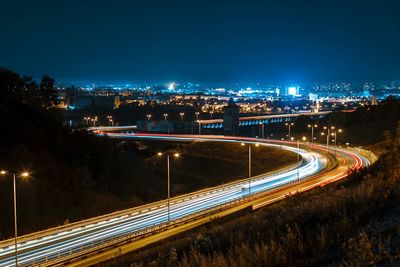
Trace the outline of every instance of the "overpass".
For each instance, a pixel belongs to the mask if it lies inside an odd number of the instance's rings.
[[[293,122],[297,117],[302,116],[307,116],[313,119],[319,119],[324,117],[332,111],[324,111],[322,112],[318,112],[296,113],[290,114],[268,115],[257,116],[241,117],[239,119],[239,126],[249,126],[263,124],[271,124],[280,123]],[[223,128],[223,119],[211,119],[207,120],[198,120],[197,123],[199,123],[203,129],[212,129]]]

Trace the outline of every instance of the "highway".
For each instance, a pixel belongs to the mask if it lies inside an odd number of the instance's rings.
[[[167,205],[166,200],[161,201],[99,217],[19,237],[18,248],[18,258],[19,266],[49,265],[54,261],[60,261],[76,255],[85,255],[85,251],[92,251],[96,249],[113,243],[124,237],[139,234],[144,231],[172,225],[182,221],[191,216],[205,214],[221,207],[230,207],[247,201],[267,192],[276,190],[278,188],[297,185],[297,191],[304,189],[311,184],[299,188],[299,181],[308,182],[309,177],[314,177],[311,182],[320,179],[319,184],[323,186],[323,182],[332,181],[345,177],[349,168],[358,169],[367,164],[368,160],[355,152],[342,149],[337,149],[337,157],[340,165],[332,171],[328,181],[322,174],[328,166],[326,148],[322,146],[314,146],[312,150],[306,149],[310,146],[303,144],[300,149],[293,147],[296,143],[249,138],[214,136],[174,135],[148,134],[138,134],[103,132],[99,131],[97,134],[117,138],[160,139],[174,141],[200,141],[242,142],[280,148],[300,154],[302,160],[298,165],[279,171],[250,178],[250,184],[251,190],[249,190],[249,180],[245,179],[235,182],[172,198],[170,202],[170,222],[168,222]],[[13,240],[0,241],[0,267],[15,266],[15,260]]]

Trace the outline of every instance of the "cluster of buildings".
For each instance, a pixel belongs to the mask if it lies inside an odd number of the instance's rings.
[[[217,86],[215,87],[190,83],[181,84],[174,82],[164,85],[147,85],[99,86],[67,87],[59,86],[61,104],[60,106],[68,110],[107,109],[114,109],[134,107],[184,107],[189,107],[202,113],[209,114],[210,119],[218,113],[222,114],[224,108],[232,98],[239,107],[240,113],[259,114],[268,114],[314,112],[320,111],[354,109],[361,105],[372,104],[377,104],[379,100],[385,98],[390,95],[395,96],[400,96],[400,82],[372,83],[353,84],[349,83],[319,83],[302,86],[297,84],[282,86],[265,86],[257,84],[253,87],[244,87],[237,85],[226,87]]]

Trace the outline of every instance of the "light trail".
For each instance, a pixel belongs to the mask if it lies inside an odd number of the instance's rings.
[[[63,256],[80,252],[92,246],[99,246],[112,240],[130,235],[148,227],[167,224],[168,219],[166,201],[160,201],[155,203],[137,207],[121,212],[111,217],[105,215],[81,224],[73,224],[40,232],[36,235],[19,236],[18,251],[19,266],[27,266],[53,260]],[[114,138],[133,138],[178,141],[198,141],[243,142],[274,147],[300,154],[302,158],[301,164],[295,168],[288,168],[287,170],[270,173],[251,178],[250,184],[252,196],[296,182],[303,180],[320,172],[327,166],[324,147],[315,146],[321,153],[312,152],[290,146],[297,143],[289,142],[260,140],[251,138],[212,136],[174,135],[144,134],[106,133],[107,136]],[[219,186],[172,198],[170,204],[170,216],[173,223],[193,215],[203,212],[233,201],[246,201],[249,197],[248,191],[249,184],[247,179],[242,180]],[[10,240],[0,242],[0,267],[14,266],[14,246]],[[358,169],[367,163],[366,159],[353,152],[337,149],[339,156],[345,158],[354,170]],[[347,175],[347,168],[345,167],[330,179],[337,180]],[[101,130],[97,130],[97,134],[105,135]]]

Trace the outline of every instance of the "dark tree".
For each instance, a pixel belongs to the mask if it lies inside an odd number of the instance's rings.
[[[4,68],[0,68],[0,99],[1,103],[6,103],[10,104],[21,100],[24,92],[24,82],[18,74]]]
[[[56,105],[57,104],[57,100],[58,94],[54,87],[55,81],[50,77],[46,75],[44,75],[40,83],[40,93],[42,100],[42,105],[45,107],[51,107]]]

